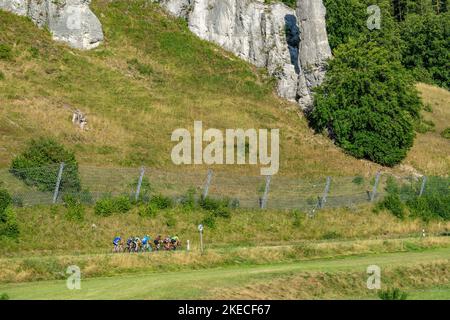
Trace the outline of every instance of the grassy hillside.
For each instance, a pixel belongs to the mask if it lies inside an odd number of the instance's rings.
[[[54,42],[46,30],[39,30],[27,19],[0,11],[0,23],[3,29],[0,35],[0,43],[11,49],[11,59],[0,59],[0,69],[4,76],[0,83],[0,167],[8,166],[12,158],[21,151],[30,138],[42,135],[52,135],[75,152],[81,164],[104,166],[133,166],[170,167],[171,131],[180,127],[192,129],[194,120],[203,120],[205,127],[226,128],[281,128],[280,174],[306,177],[310,176],[372,174],[381,167],[372,163],[347,156],[326,138],[312,133],[297,106],[279,99],[274,92],[274,82],[263,70],[259,70],[214,45],[200,40],[191,34],[184,22],[167,16],[158,6],[141,0],[131,2],[96,0],[92,6],[103,25],[106,40],[99,48],[88,52],[80,52]],[[450,142],[433,133],[418,136],[416,145],[403,165],[392,171],[406,173],[413,167],[427,174],[448,174],[450,170]],[[425,102],[433,105],[433,112],[427,115],[437,123],[450,122],[448,110],[450,93],[420,84]],[[71,110],[77,108],[88,114],[89,131],[82,132],[71,124]],[[225,166],[220,169],[256,173],[256,168]],[[206,168],[197,166],[193,170]]]
[[[427,172],[431,174],[450,174],[450,139],[444,139],[441,134],[446,128],[450,127],[450,92],[444,89],[424,84],[420,84],[417,86],[421,94],[424,102],[426,106],[423,112],[424,119],[432,122],[435,126],[431,131],[423,134],[418,134],[413,147],[406,158],[405,163],[421,172]]]

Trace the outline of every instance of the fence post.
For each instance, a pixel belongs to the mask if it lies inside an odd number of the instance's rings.
[[[207,174],[207,178],[205,183],[204,188],[202,195],[202,199],[204,199],[208,196],[209,190],[209,189],[211,182],[213,174],[213,171],[210,169],[209,169]]]
[[[135,196],[135,200],[138,201],[139,199],[141,188],[143,180],[143,178],[145,173],[145,169],[142,165],[140,172],[140,174],[139,178],[136,192]]]
[[[427,180],[427,176],[423,176],[421,187],[419,195],[419,197],[422,196],[425,190],[425,188]]]
[[[260,203],[260,207],[261,209],[265,209],[266,208],[269,191],[270,190],[271,176],[266,176],[266,180],[265,189],[263,196]]]
[[[61,182],[62,178],[62,175],[64,168],[65,165],[63,161],[60,165],[59,172],[58,171],[57,181],[55,187],[53,198],[53,203],[54,205],[57,201],[58,196]]]
[[[378,171],[376,176],[375,181],[372,192],[371,191],[370,198],[370,202],[373,202],[375,199],[379,182],[381,174],[381,173],[382,172]]]
[[[331,177],[327,177],[325,189],[323,195],[320,199],[319,205],[319,209],[323,209],[325,205],[330,188],[331,182]]]

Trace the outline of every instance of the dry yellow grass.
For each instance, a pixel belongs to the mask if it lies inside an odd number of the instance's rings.
[[[450,175],[450,140],[444,138],[440,135],[442,131],[450,126],[450,94],[447,90],[424,84],[418,84],[418,88],[422,96],[424,103],[430,105],[432,109],[432,113],[424,111],[422,113],[425,119],[433,121],[436,126],[434,131],[423,134],[418,134],[415,140],[414,145],[404,162],[404,164],[408,165],[425,174],[432,175]]]

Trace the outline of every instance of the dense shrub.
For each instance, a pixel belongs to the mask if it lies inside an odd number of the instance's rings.
[[[442,137],[446,139],[450,139],[450,127],[448,128],[446,128],[441,134]]]
[[[12,198],[6,190],[0,188],[0,236],[5,236],[15,238],[19,236],[19,230],[15,214],[11,206],[12,202]]]
[[[5,44],[0,44],[0,60],[11,60],[13,56],[11,47],[9,45]]]
[[[208,212],[205,216],[201,222],[203,225],[211,229],[214,229],[216,226],[216,219],[213,213],[212,212]]]
[[[305,215],[305,214],[298,210],[292,210],[293,222],[293,226],[296,227],[301,227],[303,223],[303,218]]]
[[[404,44],[402,55],[402,62],[407,68],[412,69],[417,80],[430,83],[435,83],[445,88],[450,89],[450,13],[435,14],[432,11],[425,14],[409,14],[404,21],[400,23],[401,34]]]
[[[63,198],[64,203],[67,210],[65,215],[67,219],[76,221],[80,221],[84,220],[85,211],[82,203],[80,199],[80,198],[77,197],[73,195],[65,195]]]
[[[358,158],[364,158],[383,165],[392,166],[404,159],[413,142],[414,136],[413,120],[419,117],[421,102],[412,80],[407,74],[399,61],[396,53],[370,42],[366,43],[351,41],[335,50],[335,58],[331,60],[325,81],[317,90],[315,94],[315,107],[309,115],[310,124],[318,132],[326,131],[333,140],[348,153]]]
[[[126,213],[132,209],[132,204],[129,197],[127,196],[119,196],[121,197],[116,197],[112,199],[113,206],[115,214],[116,213]]]
[[[389,211],[394,215],[402,220],[405,216],[405,206],[403,202],[401,200],[398,194],[388,194],[383,200],[383,201],[378,204],[379,208],[385,209]]]
[[[418,120],[417,118],[414,124],[415,126],[415,131],[423,134],[429,132],[433,132],[435,129],[435,125],[433,121],[424,119],[425,118],[421,117]]]
[[[15,213],[12,208],[13,207],[9,206],[1,213],[0,214],[0,236],[4,236],[13,238],[17,238],[19,235],[19,229]]]
[[[9,300],[9,295],[6,293],[1,293],[0,296],[0,300]]]
[[[446,194],[439,195],[437,194],[431,194],[429,195],[425,195],[421,197],[415,197],[407,201],[407,204],[410,209],[412,215],[421,218],[426,221],[438,218],[448,221],[450,220],[450,195]]]
[[[418,197],[417,192],[414,196],[410,197],[406,203],[410,210],[412,215],[424,219],[422,220],[441,219],[448,221],[450,220],[450,180],[446,177],[428,177],[423,196]],[[420,182],[417,182],[416,190],[420,190],[419,188]]]
[[[106,217],[112,215],[114,212],[113,200],[110,198],[105,198],[97,201],[94,207],[94,211],[97,215]]]
[[[189,188],[185,195],[182,196],[179,202],[183,208],[187,210],[191,210],[195,208],[196,204],[196,192],[195,188]]]
[[[75,192],[79,192],[81,188],[80,180],[78,172],[78,165],[73,152],[66,150],[63,146],[52,139],[48,138],[39,138],[41,139],[32,140],[26,150],[12,161],[11,172],[22,180],[28,185],[35,186],[44,191],[53,191],[56,183],[60,163],[64,162],[65,166],[60,187],[60,191]]]
[[[328,37],[330,45],[333,51],[341,45],[347,43],[351,40],[363,38],[367,41],[376,41],[379,45],[393,47],[400,50],[399,36],[396,24],[391,14],[391,9],[390,0],[324,0],[324,4],[326,8],[326,21]],[[380,29],[371,30],[367,27],[367,23],[369,16],[367,8],[372,5],[378,5],[381,10],[381,20]]]
[[[157,195],[150,198],[150,204],[154,205],[157,209],[162,209],[160,210],[167,209],[173,207],[174,203],[172,199],[169,197],[168,197],[161,195]]]
[[[368,42],[375,42],[379,45],[401,53],[402,57],[401,62],[407,69],[411,70],[417,80],[437,84],[448,89],[450,84],[450,55],[450,18],[445,1],[425,1],[403,0],[399,1],[385,0],[323,0],[327,9],[326,18],[327,29],[330,45],[333,51],[341,45],[345,44],[352,40],[363,38]],[[378,5],[381,10],[381,29],[372,30],[366,27],[369,16],[366,9],[371,5]]]
[[[12,198],[9,193],[5,190],[4,189],[0,189],[0,221],[2,216],[1,215],[12,202]]]
[[[386,181],[386,185],[385,189],[388,194],[397,194],[400,192],[400,188],[398,184],[394,178],[390,176],[389,176]]]
[[[425,221],[436,219],[450,220],[450,182],[448,178],[444,177],[428,177],[426,185],[425,192],[420,196],[420,191],[422,183],[422,179],[416,180],[412,179],[409,183],[400,186],[392,177],[388,177],[385,189],[388,194],[381,202],[377,204],[376,211],[380,209],[386,209],[399,218],[404,217],[408,211],[412,217],[419,218]],[[406,202],[404,204],[401,199]]]
[[[381,300],[406,300],[408,295],[407,294],[406,292],[402,292],[400,289],[396,288],[392,289],[384,290],[378,292],[378,295]]]
[[[214,214],[214,216],[219,217],[227,218],[231,217],[231,214],[229,206],[229,199],[215,199],[208,197],[205,198],[200,200],[199,204],[201,208],[210,212]]]
[[[109,197],[98,200],[95,205],[94,210],[97,215],[104,216],[109,216],[116,213],[126,213],[131,210],[132,206],[131,199],[127,196],[121,196],[117,197]]]
[[[140,207],[139,206],[138,214],[142,217],[149,218],[155,218],[158,212],[158,208],[153,204],[148,204]]]

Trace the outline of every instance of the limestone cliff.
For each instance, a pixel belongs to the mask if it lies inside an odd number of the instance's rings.
[[[325,8],[321,0],[298,0],[296,11],[281,3],[266,4],[264,0],[151,0],[158,2],[171,14],[186,19],[191,31],[201,38],[213,42],[234,53],[239,57],[259,67],[266,67],[269,73],[278,79],[277,91],[280,96],[289,100],[298,102],[304,110],[312,106],[311,89],[320,84],[324,78],[326,60],[332,56],[328,41],[325,20]],[[99,45],[103,39],[102,25],[89,7],[90,0],[0,0],[0,8],[21,15],[30,17],[39,27],[47,26],[52,33],[55,40],[62,41],[77,49],[92,49]]]
[[[321,83],[324,77],[326,60],[332,56],[328,41],[325,22],[325,8],[321,0],[298,0],[297,11],[281,3],[267,4],[262,0],[159,0],[162,6],[175,16],[185,18],[191,31],[201,38],[213,42],[234,53],[241,58],[259,67],[266,67],[269,73],[278,79],[277,91],[280,96],[292,101],[298,101],[301,107],[306,109],[312,105],[311,89]]]
[[[89,8],[90,0],[0,0],[0,9],[6,10],[16,14],[29,17],[34,23],[40,27],[47,26],[55,40],[64,42],[77,49],[91,49],[97,47],[103,39],[102,27],[100,21]]]

